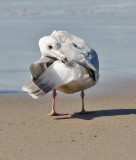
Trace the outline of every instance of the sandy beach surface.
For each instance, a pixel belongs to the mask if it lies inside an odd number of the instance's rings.
[[[51,104],[52,100],[51,95],[35,100],[30,97],[26,94],[20,93],[22,94],[0,94],[0,160],[58,160],[62,159],[65,160],[88,160],[92,159],[97,160],[134,160],[136,157],[135,151],[136,147],[136,94],[132,94],[120,96],[121,95],[113,96],[109,95],[92,97],[85,97],[85,103],[86,109],[89,113],[85,115],[75,114],[73,113],[80,111],[81,107],[81,101],[80,97],[67,96],[67,97],[57,96],[56,105],[56,110],[59,112],[68,113],[69,115],[65,116],[51,117],[47,116],[51,109]]]
[[[89,1],[77,0],[46,0],[31,1],[5,0],[0,2],[0,51],[0,142],[0,160],[136,160],[136,79],[136,46],[135,42],[136,24],[136,0],[103,0],[99,1],[93,0]],[[100,64],[100,79],[98,84],[94,87],[86,91],[85,104],[85,108],[89,113],[85,115],[73,114],[81,110],[81,99],[79,94],[62,96],[59,92],[56,101],[56,111],[70,114],[66,116],[52,117],[46,116],[51,110],[52,98],[50,94],[36,101],[26,94],[20,93],[21,87],[30,80],[30,75],[29,66],[40,58],[41,54],[38,46],[38,42],[41,37],[52,34],[53,30],[63,30],[82,38],[98,53]]]

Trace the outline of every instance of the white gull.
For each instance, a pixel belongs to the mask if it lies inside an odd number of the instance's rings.
[[[80,38],[76,36],[72,35],[65,31],[55,31],[49,36],[45,36],[39,40],[39,45],[42,56],[38,61],[30,65],[31,76],[32,80],[27,84],[22,89],[27,92],[34,98],[40,97],[53,90],[53,99],[52,112],[48,115],[52,116],[59,115],[63,115],[59,113],[56,113],[55,108],[55,104],[56,90],[69,94],[81,91],[82,105],[82,109],[80,113],[85,113],[84,104],[84,90],[93,86],[97,83],[99,76],[99,62],[97,54],[94,49],[88,46],[85,41]]]

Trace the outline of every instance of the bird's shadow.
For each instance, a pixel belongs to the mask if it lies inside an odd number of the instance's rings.
[[[82,114],[76,113],[73,114],[68,117],[67,116],[65,117],[58,117],[54,119],[58,120],[67,119],[72,119],[77,118],[75,119],[79,118],[78,119],[90,120],[94,118],[101,117],[110,116],[125,115],[136,114],[136,109],[114,109],[110,110],[103,110],[91,111],[87,111],[87,112],[86,114]]]

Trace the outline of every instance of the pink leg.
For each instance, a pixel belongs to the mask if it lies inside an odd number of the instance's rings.
[[[84,108],[84,91],[81,91],[81,95],[80,93],[82,101],[82,109],[79,113],[78,111],[77,114],[86,114],[87,113]]]
[[[54,89],[53,92],[53,97],[52,110],[50,114],[47,115],[51,116],[55,116],[64,115],[68,115],[66,114],[56,113],[55,108],[55,98],[57,94],[56,91],[56,89]]]
[[[82,110],[81,110],[80,114],[84,114],[86,112],[84,108],[84,91],[81,91],[81,95],[82,103]]]
[[[84,91],[81,91],[82,104],[82,109],[79,113],[78,111],[78,114],[86,114],[95,113],[93,112],[89,112],[85,111],[84,106]]]

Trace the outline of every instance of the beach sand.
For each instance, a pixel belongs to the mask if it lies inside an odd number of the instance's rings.
[[[0,94],[0,160],[92,160],[90,159],[99,160],[132,160],[136,159],[136,152],[135,154],[136,145],[136,94],[122,95],[124,96],[119,95],[115,96],[109,95],[90,97],[85,97],[85,107],[87,111],[94,111],[84,115],[76,114],[73,113],[81,110],[81,101],[80,97],[72,97],[74,96],[63,97],[58,95],[56,101],[56,111],[66,113],[70,114],[65,116],[51,117],[46,115],[51,112],[52,95],[45,96],[41,99],[35,100],[26,94],[21,93],[19,94]]]

